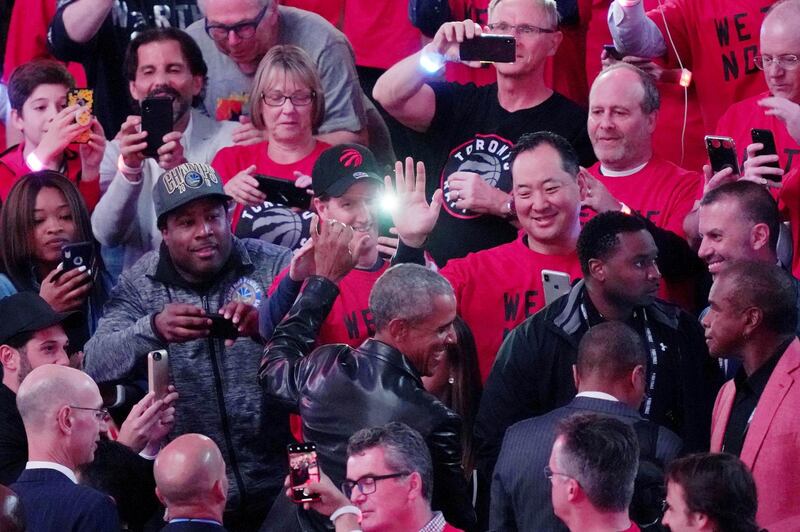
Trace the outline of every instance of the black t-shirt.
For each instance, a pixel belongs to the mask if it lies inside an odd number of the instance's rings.
[[[114,0],[111,11],[93,39],[85,43],[79,43],[72,40],[66,32],[63,21],[64,8],[78,0],[59,0],[57,11],[51,23],[48,35],[48,43],[54,56],[61,60],[79,62],[85,67],[89,87],[94,89],[94,113],[98,118],[108,139],[113,138],[128,115],[132,114],[131,99],[123,68],[125,53],[129,42],[136,33],[151,27],[174,27],[185,28],[201,16],[195,0]]]
[[[587,114],[583,108],[557,93],[535,107],[512,112],[504,110],[498,102],[496,83],[478,88],[474,84],[432,83],[436,98],[436,112],[428,131],[422,136],[424,157],[428,165],[428,198],[439,186],[447,193],[446,180],[455,171],[470,171],[480,174],[486,182],[506,192],[511,192],[510,150],[522,134],[549,130],[566,138],[576,150],[583,166],[594,164],[595,159],[586,128]],[[463,257],[468,253],[493,247],[513,240],[517,233],[516,228],[504,219],[457,209],[446,200],[436,226],[429,238],[427,248],[440,266],[451,258]]]

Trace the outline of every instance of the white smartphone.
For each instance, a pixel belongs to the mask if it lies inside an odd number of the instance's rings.
[[[542,270],[542,284],[544,289],[545,305],[549,304],[570,291],[570,276],[564,272],[549,270]]]

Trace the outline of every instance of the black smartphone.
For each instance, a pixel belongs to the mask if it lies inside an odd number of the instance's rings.
[[[622,53],[617,50],[614,44],[606,44],[602,46],[606,52],[608,56],[620,62],[624,57]]]
[[[731,137],[706,135],[705,138],[706,147],[713,173],[716,173],[728,167],[732,168],[735,174],[739,174],[738,158],[734,141]]]
[[[755,154],[756,156],[765,155],[777,155],[777,151],[774,136],[771,130],[754,128],[751,131],[751,138],[753,143],[761,143],[764,147]],[[773,181],[780,182],[782,177],[777,175],[766,174],[762,177]],[[780,162],[776,161],[763,165],[766,166],[776,168],[780,168]]]
[[[312,441],[303,443],[289,444],[287,447],[290,470],[290,484],[292,491],[292,495],[291,500],[296,503],[310,502],[319,499],[319,494],[311,493],[305,487],[311,483],[317,483],[321,480],[317,461],[316,446]]]
[[[239,332],[237,327],[231,320],[227,319],[220,315],[208,315],[207,317],[213,321],[210,330],[210,336],[225,339],[235,339],[239,337]]]
[[[482,34],[471,39],[467,39],[459,45],[459,56],[462,61],[477,61],[487,63],[511,63],[515,62],[516,54],[516,41],[515,37],[508,35]]]
[[[62,256],[63,270],[66,271],[84,266],[91,269],[93,259],[94,245],[92,242],[80,242],[64,245],[62,249]]]
[[[147,132],[146,142],[147,146],[143,152],[147,157],[158,157],[157,151],[162,146],[164,135],[171,132],[174,126],[173,119],[173,99],[170,97],[154,97],[145,99],[141,104],[142,118],[141,126],[142,130]]]
[[[253,176],[258,182],[258,189],[267,195],[267,199],[272,202],[292,207],[296,207],[305,210],[309,210],[311,201],[311,196],[304,189],[296,187],[293,182],[275,177],[258,174]]]

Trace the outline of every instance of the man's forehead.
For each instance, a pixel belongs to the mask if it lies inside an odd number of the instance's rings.
[[[53,341],[60,341],[64,343],[68,340],[67,336],[62,325],[58,324],[36,331],[32,337],[32,341],[40,342]]]
[[[361,452],[352,454],[348,457],[347,464],[347,479],[356,480],[361,477],[368,474],[381,474],[388,469],[384,456],[383,447],[377,446],[365,450]]]
[[[187,65],[188,61],[184,56],[179,42],[171,39],[161,40],[148,42],[143,44],[137,49],[138,67],[140,69],[146,66],[162,62],[170,64],[178,64]],[[175,55],[173,48],[177,48],[180,52]],[[165,58],[165,62],[160,60]]]
[[[511,22],[516,24],[525,23],[542,26],[547,24],[547,15],[545,11],[537,0],[500,0],[489,14],[489,22]]]
[[[276,0],[268,0],[263,2],[258,0],[205,0],[205,16],[209,22],[219,22],[229,24],[241,21],[253,19],[266,4],[270,4]]]

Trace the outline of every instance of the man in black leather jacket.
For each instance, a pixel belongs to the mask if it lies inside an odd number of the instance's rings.
[[[308,278],[296,303],[275,330],[265,350],[259,373],[259,382],[270,397],[302,415],[304,440],[315,443],[321,467],[337,485],[345,478],[347,440],[357,430],[396,421],[405,423],[421,433],[430,449],[434,467],[433,508],[442,510],[448,522],[459,528],[474,529],[475,515],[467,494],[466,483],[461,464],[461,419],[423,388],[421,377],[432,373],[448,344],[455,340],[452,325],[456,315],[456,303],[452,288],[440,275],[419,265],[405,264],[388,269],[378,280],[371,291],[369,305],[378,332],[356,349],[340,344],[321,346],[312,352],[319,328],[339,293],[336,283],[352,269],[357,251],[349,252],[354,230],[339,222],[326,221],[317,232],[313,227],[315,275]],[[279,498],[261,530],[323,530],[325,519]],[[296,258],[291,267],[298,267]]]

